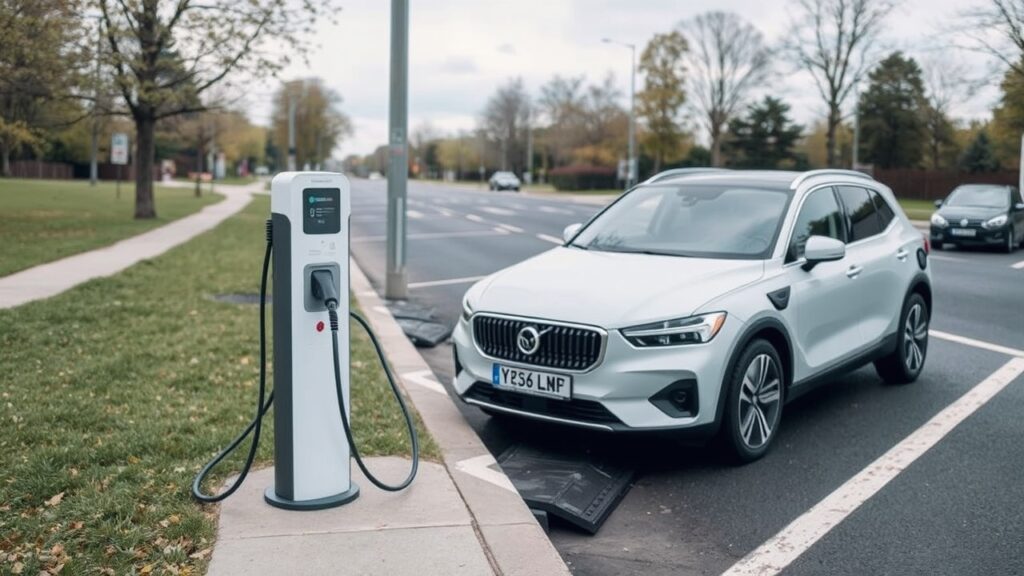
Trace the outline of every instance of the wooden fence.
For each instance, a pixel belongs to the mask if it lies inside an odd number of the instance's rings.
[[[937,171],[914,169],[896,169],[884,170],[876,169],[873,173],[874,178],[890,187],[898,198],[929,200],[943,199],[958,185],[971,183],[1013,185],[1018,185],[1019,174],[1015,171],[1003,171],[987,173],[974,173]]]
[[[31,160],[15,160],[10,162],[11,176],[17,178],[48,179],[72,179],[74,175],[74,170],[72,164],[54,162],[50,162]]]

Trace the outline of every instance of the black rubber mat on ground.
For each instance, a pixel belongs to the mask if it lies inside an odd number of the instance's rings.
[[[582,458],[556,453],[550,453],[520,445],[509,448],[498,458],[498,462],[530,509],[540,510],[570,523],[591,534],[595,534],[628,491],[635,471],[603,463],[596,463]]]
[[[450,337],[452,330],[450,326],[437,320],[433,309],[406,301],[387,301],[385,304],[403,331],[413,344],[418,347],[433,347]]]

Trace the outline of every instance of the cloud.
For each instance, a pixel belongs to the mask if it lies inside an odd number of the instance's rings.
[[[510,55],[515,55],[517,52],[515,46],[510,43],[503,43],[496,48],[499,53]]]
[[[464,56],[451,56],[444,60],[438,68],[439,72],[443,74],[458,75],[473,74],[478,72],[479,68],[474,59]]]

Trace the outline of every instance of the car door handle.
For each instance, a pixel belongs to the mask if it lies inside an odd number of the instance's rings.
[[[863,270],[863,267],[853,265],[849,268],[846,273],[847,277],[853,279],[860,275]]]
[[[896,253],[896,258],[901,261],[906,261],[906,260],[908,256],[908,251],[902,248],[900,248]]]

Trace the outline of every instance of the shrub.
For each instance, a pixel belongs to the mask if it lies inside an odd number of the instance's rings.
[[[616,188],[616,170],[612,168],[583,165],[575,165],[551,169],[548,174],[551,183],[558,191],[571,191]]]

